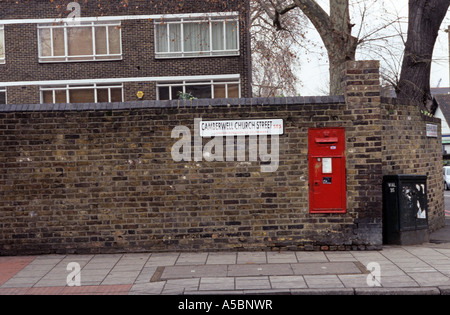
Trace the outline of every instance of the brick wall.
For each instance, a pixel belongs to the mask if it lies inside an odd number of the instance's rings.
[[[382,136],[383,152],[383,175],[405,174],[412,175],[427,175],[429,223],[430,230],[434,231],[443,227],[445,224],[443,181],[442,175],[443,161],[442,149],[441,134],[441,120],[425,116],[418,107],[412,104],[399,104],[396,99],[383,98],[382,110],[383,128]],[[427,137],[426,130],[426,124],[433,124],[438,126],[438,138]]]
[[[392,172],[404,170],[395,168],[397,158],[388,160],[399,150],[393,141],[382,136],[388,126],[394,126],[394,120],[386,118],[387,99],[381,102],[377,77],[378,63],[370,62],[349,63],[344,76],[346,96],[201,100],[164,102],[149,101],[107,104],[8,105],[0,110],[0,251],[0,255],[40,253],[93,253],[137,251],[198,250],[325,250],[380,249],[382,244],[382,205],[381,185],[382,175],[388,173],[386,161],[392,161]],[[242,119],[284,119],[285,131],[279,140],[279,167],[272,173],[261,173],[261,161],[243,161],[208,162],[204,161],[174,162],[170,150],[177,140],[170,137],[175,126],[186,126],[193,134],[195,117],[205,120]],[[308,129],[315,127],[346,127],[347,214],[309,214]],[[413,142],[421,142],[428,150],[416,150],[417,158],[410,161],[425,170],[431,157],[441,152],[440,143],[420,135]],[[429,197],[434,208],[430,215],[440,222],[443,209],[443,195],[438,193],[440,183],[434,179],[429,181]],[[423,116],[411,108],[407,116],[419,126],[403,119],[405,112],[399,112],[398,129],[414,125],[415,133],[424,133]],[[441,176],[441,167],[428,170],[433,179]],[[211,139],[202,139],[203,147]]]
[[[5,25],[5,38],[6,64],[0,66],[0,82],[63,80],[113,78],[210,75],[240,74],[242,97],[251,97],[251,67],[248,24],[248,1],[181,1],[177,0],[159,1],[130,0],[126,5],[103,1],[99,7],[97,1],[81,1],[81,16],[84,17],[192,13],[225,12],[236,11],[240,12],[240,56],[170,59],[154,59],[154,20],[132,20],[122,21],[122,38],[123,60],[115,61],[52,63],[38,63],[37,24],[21,24]],[[0,19],[35,19],[68,17],[65,9],[70,1],[45,1],[32,0],[28,1],[11,1],[7,4],[0,4]],[[40,103],[40,95],[37,87],[27,87],[27,89],[8,87],[8,104]],[[138,83],[125,83],[125,101],[137,100],[136,93],[140,88],[146,91],[144,99],[151,100],[156,98],[156,88],[154,82]]]

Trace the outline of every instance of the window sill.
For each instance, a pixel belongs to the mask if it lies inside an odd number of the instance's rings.
[[[206,54],[191,55],[185,56],[177,54],[169,55],[168,54],[160,55],[156,54],[154,59],[183,59],[202,58],[207,58],[222,57],[220,58],[227,57],[239,57],[241,53],[237,52],[239,53],[227,54],[218,54],[216,55],[208,53]]]
[[[39,63],[42,64],[46,64],[65,63],[76,63],[95,62],[102,62],[117,61],[121,61],[123,60],[122,56],[121,58],[107,59],[86,60],[39,60]],[[73,57],[76,58],[78,57]]]

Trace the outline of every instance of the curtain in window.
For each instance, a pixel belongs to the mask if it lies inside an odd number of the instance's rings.
[[[170,48],[170,52],[180,52],[181,50],[181,25],[179,24],[169,24],[169,32]]]
[[[212,21],[212,26],[211,24],[212,32],[212,50],[218,50],[220,51],[225,50],[224,43],[224,23],[220,21]]]
[[[98,54],[106,54],[108,53],[107,48],[107,42],[106,27],[95,27],[95,49],[96,49],[95,53]]]
[[[92,31],[92,27],[67,27],[68,41],[68,55],[71,56],[89,55],[93,55]]]
[[[55,90],[55,103],[67,103],[67,95],[66,90]]]
[[[109,93],[108,89],[97,89],[97,101],[98,103],[102,103],[109,102]]]
[[[0,29],[0,59],[4,59],[5,57],[4,39],[4,30],[2,29]]]
[[[43,103],[46,104],[53,104],[53,91],[43,91],[42,93],[43,99]]]
[[[225,22],[226,26],[226,49],[228,50],[237,49],[238,37],[238,33],[237,22],[235,21],[227,21]]]
[[[40,56],[50,56],[52,55],[51,48],[51,33],[50,29],[39,29],[40,47]]]
[[[228,97],[231,98],[238,98],[239,96],[239,85],[237,84],[228,84]]]
[[[156,31],[156,52],[168,52],[168,46],[167,29],[167,25],[165,24],[157,24],[159,25],[155,25]]]
[[[184,47],[186,52],[206,51],[210,50],[209,39],[209,23],[185,23],[184,26]]]
[[[69,90],[70,98],[70,103],[94,103],[95,101],[95,90],[93,89],[79,89],[75,90]]]
[[[121,37],[120,33],[121,27],[119,26],[110,26],[108,27],[109,41],[109,53],[112,54],[121,54]]]
[[[214,98],[226,98],[226,85],[214,85]]]
[[[110,89],[111,97],[111,102],[121,102],[123,101],[122,94],[122,88],[112,88]]]
[[[53,31],[53,56],[64,56],[65,54],[64,32],[64,28],[54,28]]]

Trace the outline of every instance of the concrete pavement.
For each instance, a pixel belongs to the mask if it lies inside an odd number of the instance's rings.
[[[54,255],[15,257],[0,257],[0,295],[17,295],[42,294],[46,295],[77,294],[96,294],[165,295],[184,294],[188,295],[253,294],[450,294],[450,243],[433,244],[430,243],[418,246],[384,246],[382,251],[314,252],[245,252],[161,253],[108,254],[94,255]]]

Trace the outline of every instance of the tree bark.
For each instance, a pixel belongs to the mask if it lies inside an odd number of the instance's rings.
[[[450,4],[450,0],[409,0],[409,19],[408,34],[400,78],[398,85],[396,89],[398,98],[412,101],[417,104],[422,104],[429,108],[432,99],[430,87],[430,82],[432,58],[435,44],[440,26],[446,14]]]
[[[343,91],[341,85],[341,73],[346,61],[355,60],[356,49],[358,44],[358,40],[350,34],[353,26],[350,22],[349,5],[348,0],[330,0],[330,14],[329,16],[315,0],[293,0],[293,3],[285,8],[276,8],[276,13],[274,16],[274,24],[279,26],[279,16],[291,10],[296,7],[302,10],[314,26],[320,35],[328,53],[329,61],[330,83],[330,95],[342,95]]]

